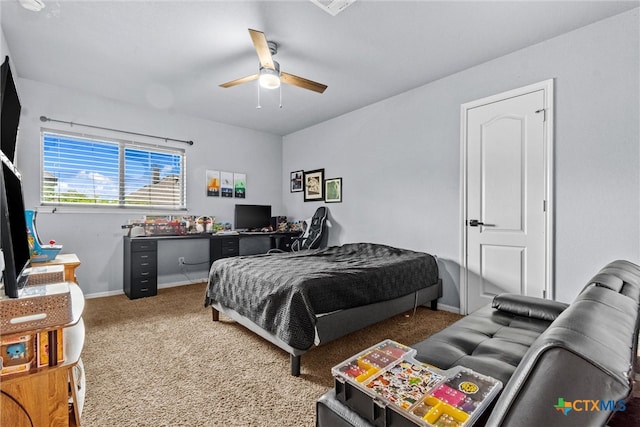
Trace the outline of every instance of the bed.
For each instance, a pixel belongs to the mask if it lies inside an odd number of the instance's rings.
[[[213,321],[218,321],[221,312],[289,353],[291,358],[291,375],[300,375],[300,356],[315,345],[328,342],[387,318],[430,302],[432,309],[436,309],[436,300],[442,296],[442,284],[439,278],[436,258],[430,254],[373,243],[351,243],[346,245],[296,252],[233,257],[217,260],[211,266],[204,306],[212,306]]]

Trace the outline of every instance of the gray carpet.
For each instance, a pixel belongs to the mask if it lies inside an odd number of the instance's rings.
[[[81,424],[86,427],[127,426],[313,426],[315,421],[315,400],[334,385],[330,368],[360,351],[387,338],[407,344],[413,343],[447,326],[461,317],[455,314],[420,307],[415,316],[400,315],[338,340],[314,348],[302,356],[301,377],[290,377],[288,354],[222,315],[220,322],[212,323],[211,310],[203,307],[205,283],[159,290],[158,296],[129,301],[124,295],[87,300],[83,317],[86,325],[86,340],[82,355],[86,376],[86,398]]]

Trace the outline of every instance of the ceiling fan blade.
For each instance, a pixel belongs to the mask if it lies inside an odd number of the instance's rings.
[[[241,78],[225,83],[219,85],[220,87],[227,88],[244,83],[258,79],[259,75],[257,74],[253,74],[255,75],[252,75]]]
[[[275,69],[270,49],[268,45],[266,37],[263,32],[255,30],[249,29],[249,32],[256,50],[258,56],[260,61],[260,65],[265,68]]]
[[[285,72],[281,72],[281,81],[284,83],[300,87],[301,88],[311,90],[319,93],[323,93],[326,90],[327,86],[323,84],[319,83],[297,76]]]

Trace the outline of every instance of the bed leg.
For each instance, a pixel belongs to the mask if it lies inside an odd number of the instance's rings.
[[[219,321],[219,311],[212,307],[212,320],[215,321]]]
[[[290,355],[291,375],[296,377],[300,376],[300,355],[296,356],[292,355]]]
[[[437,299],[435,299],[430,302],[430,307],[433,311],[437,311]]]

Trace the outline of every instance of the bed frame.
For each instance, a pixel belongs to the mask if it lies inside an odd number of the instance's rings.
[[[425,305],[429,303],[432,310],[437,310],[437,299],[442,297],[442,280],[438,279],[436,283],[410,294],[394,299],[319,315],[317,317],[315,345],[329,342],[378,322],[415,308],[420,305]],[[300,376],[301,355],[308,351],[294,348],[270,332],[266,331],[251,320],[231,309],[213,301],[212,305],[212,315],[213,321],[219,321],[219,313],[221,312],[247,328],[290,354],[291,375]]]

